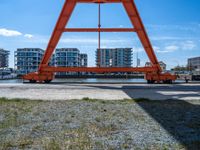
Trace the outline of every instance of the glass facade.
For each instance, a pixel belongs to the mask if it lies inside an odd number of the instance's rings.
[[[200,71],[200,57],[197,57],[193,58],[189,58],[188,61],[188,67],[189,67],[191,71]]]
[[[2,49],[0,49],[0,68],[7,68],[9,65],[9,53],[10,55],[9,51]]]
[[[41,61],[44,54],[44,50],[43,50],[39,48],[23,48],[21,49],[17,49],[17,51],[15,51],[15,69],[17,70],[17,74],[20,75],[28,74],[28,73],[37,71],[39,65]],[[49,65],[54,66],[54,56],[53,56]]]
[[[120,48],[108,49],[104,48],[106,49],[97,49],[96,54],[96,65],[102,67],[130,67],[132,66],[133,56],[133,52],[131,48]]]
[[[80,51],[76,48],[59,48],[61,49],[56,49],[55,54],[55,66],[60,67],[87,67],[87,54],[80,54]],[[78,73],[74,73],[68,72],[69,73],[63,72],[58,72],[60,73],[56,73],[56,75],[67,75],[76,74]]]

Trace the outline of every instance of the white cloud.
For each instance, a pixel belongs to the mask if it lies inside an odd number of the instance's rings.
[[[29,39],[32,39],[34,36],[30,34],[26,34],[23,36]]]
[[[154,51],[159,51],[160,49],[161,48],[157,46],[153,46]]]
[[[154,45],[154,50],[159,53],[168,53],[173,52],[179,49],[181,47],[174,45],[167,45],[169,46],[165,46],[161,51],[161,48],[159,47],[155,47]]]
[[[155,25],[151,24],[147,25],[147,27],[157,30],[174,30],[178,31],[176,30],[181,31],[194,31],[192,32],[198,31],[197,26],[198,28],[198,24],[196,23],[192,24],[191,23],[187,24],[183,24],[169,25]]]
[[[169,51],[175,51],[179,49],[179,47],[175,45],[168,45],[170,46],[166,46],[165,49]]]
[[[144,52],[144,48],[142,47],[134,47],[132,48],[134,52]]]
[[[18,31],[13,30],[9,30],[5,28],[0,28],[0,35],[3,36],[7,37],[20,36],[22,35],[22,33]]]
[[[156,41],[167,40],[179,40],[186,39],[184,37],[180,37],[170,36],[154,36],[149,39]]]
[[[181,44],[183,50],[193,50],[196,46],[196,44],[192,41],[186,41]]]
[[[180,50],[178,51],[183,50],[181,51],[190,50],[195,50],[196,46],[197,48],[197,43],[194,41],[189,40],[185,41],[180,41],[182,42],[175,41],[170,44],[169,42],[168,45],[163,47],[162,48],[162,44],[161,47],[154,47],[154,50],[159,53],[169,53],[174,52]]]

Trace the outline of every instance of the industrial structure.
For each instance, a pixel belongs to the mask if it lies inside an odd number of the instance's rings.
[[[9,53],[10,55],[9,51],[2,49],[0,49],[0,68],[7,68],[9,65]]]
[[[105,49],[100,48],[102,49],[97,49],[96,54],[96,62],[97,66],[102,67],[131,67],[132,65],[133,57],[133,53],[132,48],[103,48]]]
[[[23,79],[28,80],[31,82],[43,82],[47,83],[51,82],[54,78],[55,72],[96,72],[100,73],[115,72],[144,72],[146,75],[146,80],[150,83],[159,82],[168,83],[172,83],[172,81],[176,80],[176,76],[168,73],[162,73],[162,71],[146,31],[138,11],[134,2],[134,0],[65,0],[65,2],[62,10],[56,25],[49,42],[46,50],[39,67],[38,71],[23,76]],[[98,50],[97,55],[100,55],[101,43],[101,32],[135,32],[139,38],[142,45],[151,63],[151,67],[105,67],[97,66],[99,67],[53,67],[48,65],[55,49],[61,37],[63,32],[98,32]],[[77,3],[93,3],[98,5],[98,28],[66,28],[67,23],[68,23],[74,9]],[[106,3],[121,3],[124,7],[127,14],[134,28],[101,28],[101,5]]]

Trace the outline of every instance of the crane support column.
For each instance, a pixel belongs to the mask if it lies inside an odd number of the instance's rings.
[[[150,84],[155,82],[160,83],[161,81],[164,83],[170,83],[175,80],[176,80],[176,76],[168,73],[163,73],[157,58],[154,52],[153,48],[138,11],[136,6],[133,0],[65,0],[65,2],[62,10],[55,27],[42,60],[40,65],[38,71],[23,76],[23,79],[28,80],[33,83],[34,82],[44,82],[48,83],[54,79],[54,72],[92,72],[96,73],[129,72],[142,72],[146,74],[146,79]],[[99,42],[98,46],[100,52],[100,32],[135,32],[139,38],[142,45],[151,63],[151,67],[138,67],[134,68],[134,67],[123,68],[117,67],[101,68],[99,61],[98,63],[98,67],[89,67],[85,68],[79,67],[53,67],[47,66],[55,49],[60,39],[63,32],[98,32],[99,34],[98,39],[99,37]],[[128,15],[133,26],[133,28],[101,28],[100,21],[100,3],[122,3]],[[98,28],[65,28],[77,3],[93,3],[99,5],[99,23]]]

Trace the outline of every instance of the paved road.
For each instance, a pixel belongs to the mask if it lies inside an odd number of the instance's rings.
[[[86,97],[96,99],[115,100],[119,99],[142,98],[146,98],[154,100],[178,99],[181,100],[200,100],[200,84],[183,84],[165,85],[161,85],[155,84],[157,85],[139,84],[75,84],[63,83],[41,84],[29,84],[15,83],[13,84],[0,84],[0,97],[13,98],[26,98],[31,99],[54,100],[62,100],[77,99],[81,99]]]

